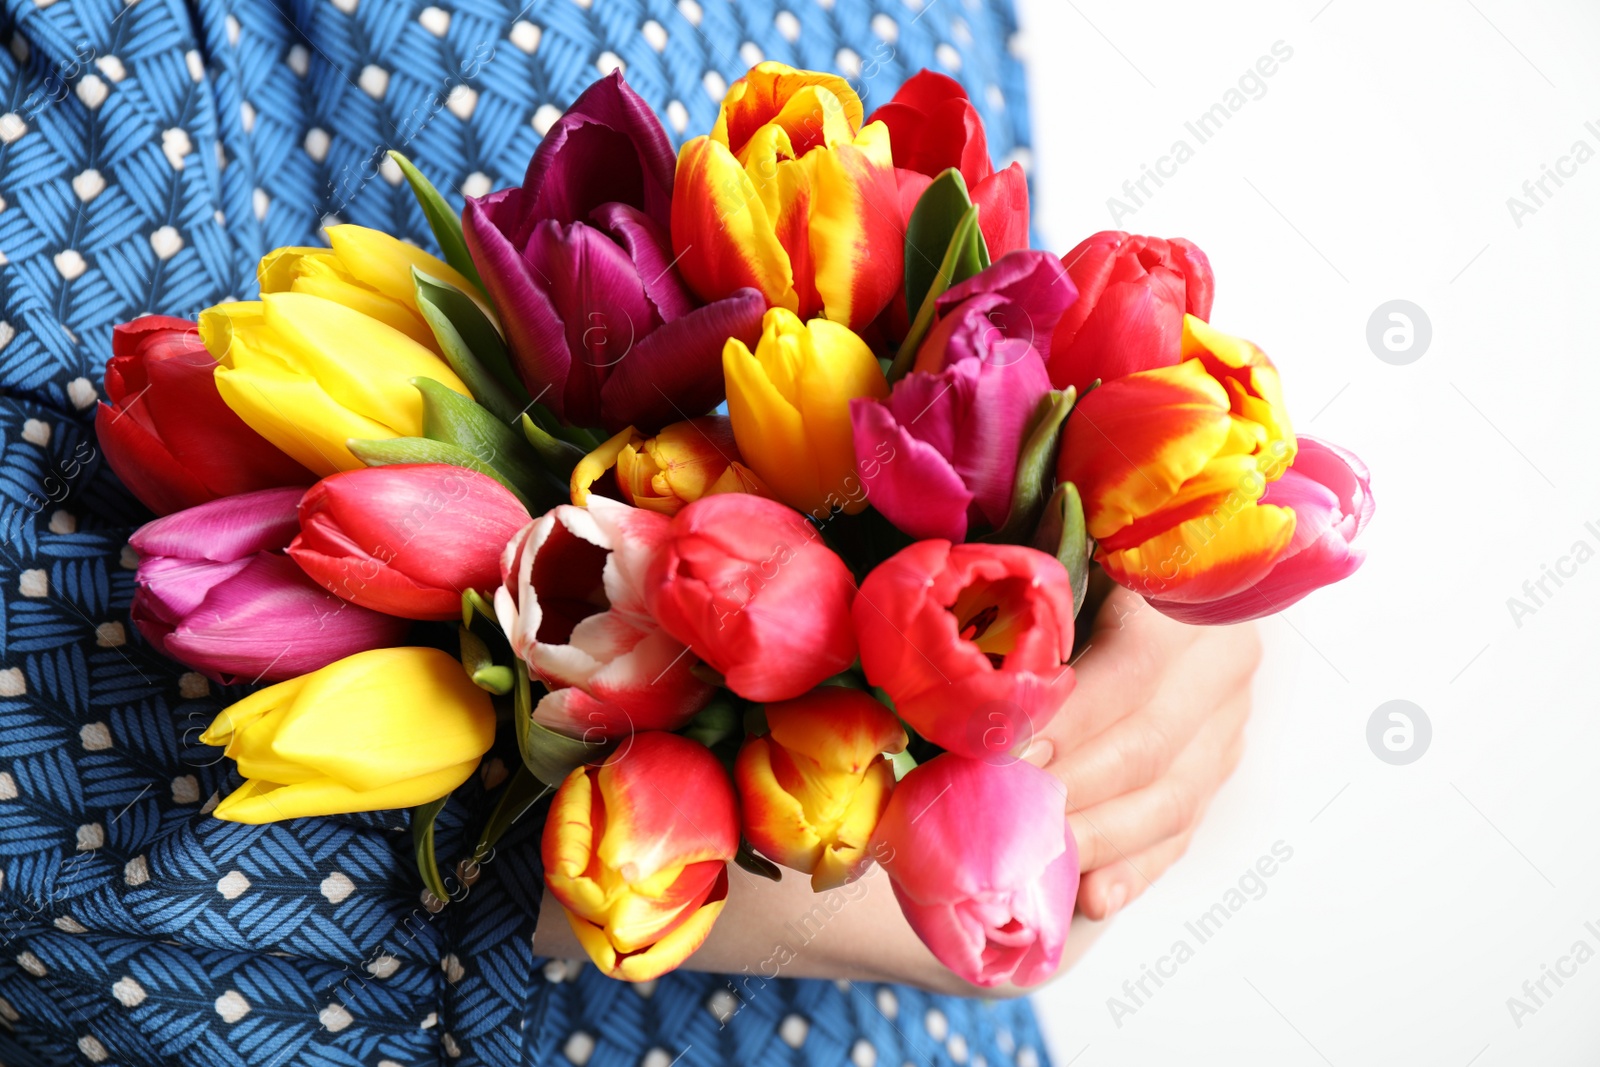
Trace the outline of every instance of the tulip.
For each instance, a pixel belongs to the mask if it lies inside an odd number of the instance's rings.
[[[876,567],[861,585],[852,613],[867,681],[887,692],[902,720],[939,747],[967,756],[1003,759],[1020,750],[1053,718],[1073,689],[1075,678],[1068,664],[1073,643],[1073,596],[1067,571],[1055,557],[1024,546],[925,540],[909,546]]]
[[[1268,484],[1260,505],[1286,508],[1295,514],[1292,538],[1276,558],[1264,578],[1234,594],[1207,602],[1189,603],[1152,598],[1151,603],[1167,615],[1191,624],[1215,624],[1239,622],[1282,611],[1318,588],[1346,578],[1358,569],[1366,554],[1352,542],[1370,520],[1374,509],[1368,469],[1356,456],[1330,443],[1301,435],[1293,463],[1277,481]]]
[[[866,499],[856,475],[850,401],[859,397],[882,399],[888,394],[888,385],[871,349],[854,333],[835,322],[816,318],[807,324],[780,307],[766,313],[759,343],[753,351],[737,338],[730,338],[722,354],[728,394],[728,409],[740,454],[778,499],[823,521],[838,509],[855,515],[866,507]]]
[[[725,416],[705,416],[669,425],[649,439],[630,426],[600,445],[574,467],[570,485],[572,503],[584,507],[595,482],[612,469],[623,499],[633,506],[670,516],[701,497],[720,493],[737,492],[771,496],[770,491],[740,459],[730,419]]]
[[[1028,246],[1029,237],[1029,201],[1026,177],[1018,162],[996,173],[990,158],[982,120],[960,83],[943,74],[924,69],[905,82],[890,101],[874,111],[868,122],[882,121],[889,129],[903,217],[908,223],[912,210],[932,179],[951,167],[960,171],[973,202],[979,206],[979,224],[992,259]]]
[[[675,968],[700,947],[727,899],[727,862],[736,855],[740,836],[736,800],[726,772],[709,750],[694,741],[668,733],[649,731],[640,733],[598,767],[583,765],[571,772],[554,795],[542,834],[542,855],[546,885],[563,907],[578,941],[604,975],[630,981],[647,981]]]
[[[807,320],[820,316],[861,332],[899,291],[902,283],[904,230],[887,126],[876,122],[863,126],[861,100],[842,77],[764,62],[729,87],[711,134],[688,141],[679,153],[671,219],[672,242],[685,280],[703,300],[719,299],[747,286],[759,289],[767,306],[781,307]]]
[[[754,848],[783,865],[811,875],[813,889],[818,892],[842,886],[860,876],[872,862],[866,847],[895,787],[892,763],[883,754],[903,751],[908,739],[897,718],[868,693],[839,686],[823,686],[801,697],[764,706],[767,734],[746,738],[733,767],[746,838]]]
[[[694,674],[695,659],[646,609],[645,576],[668,536],[669,519],[595,495],[586,506],[560,505],[521,529],[505,546],[500,562],[501,584],[494,597],[496,615],[514,650],[551,691],[540,698],[532,717],[546,727],[587,740],[624,736],[636,730],[673,730],[682,726],[709,701],[713,688]]]
[[[315,671],[258,691],[223,710],[200,738],[204,744],[225,746],[225,754],[236,761],[245,783],[218,804],[214,816],[225,821],[258,824],[289,818],[414,807],[446,796],[471,775],[494,739],[495,716],[489,695],[470,681],[458,660],[439,650],[425,647],[380,648],[346,657]]]
[[[757,291],[733,286],[700,308],[675,268],[668,230],[673,196],[673,160],[666,134],[649,106],[616,73],[588,87],[544,136],[530,162],[522,185],[467,200],[462,222],[468,248],[503,319],[516,370],[531,394],[571,424],[604,426],[612,433],[632,424],[650,431],[716,407],[724,397],[719,352],[730,335],[754,340],[765,305]]]
[[[318,482],[299,502],[300,533],[288,547],[288,554],[317,583],[355,605],[410,619],[437,620],[460,618],[463,592],[471,588],[491,595],[499,583],[499,560],[506,542],[531,520],[527,510],[499,482],[481,473],[450,465],[422,464],[375,467],[340,473]]]
[[[152,314],[115,327],[112,336],[113,356],[106,366],[105,386],[110,402],[98,404],[95,432],[109,464],[130,491],[153,512],[164,515],[226,496],[280,486],[309,484],[315,476],[252,431],[224,402],[213,379],[216,364],[201,342],[194,322]]]
[[[187,664],[223,684],[284,679],[318,669],[347,655],[396,643],[408,627],[404,621],[346,603],[313,582],[282,551],[297,531],[296,506],[303,490],[293,486],[223,498],[155,520],[136,531],[128,541],[140,555],[131,618],[146,640],[159,652]]]
[[[207,348],[217,360],[216,385],[225,402],[257,433],[321,476],[365,466],[347,447],[348,440],[423,436],[423,397],[409,379],[426,376],[467,397],[468,389],[438,355],[396,329],[357,310],[319,296],[298,292],[265,293],[260,300],[222,304],[203,310],[198,328]]]
[[[417,309],[413,268],[448,283],[477,299],[477,287],[445,262],[407,242],[377,230],[354,225],[336,225],[326,229],[331,248],[285,247],[270,252],[259,262],[258,275],[261,293],[297,292],[321,297],[358,311],[407,335],[419,344],[439,352],[435,334]]]
[[[1059,322],[1050,345],[1049,365],[1056,388],[1075,386],[1081,395],[1097,378],[1107,382],[1138,371],[1179,363],[1185,314],[1209,319],[1213,293],[1213,273],[1204,252],[1184,239],[1165,240],[1106,230],[1087,239],[1061,258],[1077,287],[1079,299]]]
[[[986,988],[1009,982],[1022,986],[1040,983],[1058,970],[1079,883],[1078,848],[1067,821],[1063,787],[1049,774],[1025,762],[994,763],[944,753],[910,771],[899,783],[873,837],[872,847],[889,876],[898,902],[912,929],[946,967],[964,980]]]
[[[934,372],[964,357],[988,357],[991,348],[1003,341],[1023,342],[1045,354],[1058,323],[1078,297],[1072,278],[1055,257],[1043,252],[1024,250],[1008,254],[975,275],[951,287],[936,300],[936,322],[917,350],[914,370]]]
[[[1096,557],[1111,578],[1155,602],[1200,605],[1231,596],[1262,580],[1291,543],[1297,521],[1293,509],[1261,500],[1269,483],[1277,480],[1295,459],[1296,440],[1284,409],[1276,369],[1260,349],[1189,316],[1185,321],[1183,363],[1130,374],[1093,390],[1067,419],[1058,479],[1075,483],[1083,499],[1088,532],[1098,543]]]
[[[724,494],[702,498],[671,518],[665,542],[652,561],[645,583],[649,610],[663,628],[723,676],[727,687],[748,700],[764,702],[796,698],[851,665],[857,653],[849,612],[855,589],[850,571],[800,515],[775,501],[745,494]]]

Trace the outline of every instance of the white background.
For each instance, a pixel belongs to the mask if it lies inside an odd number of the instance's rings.
[[[1037,999],[1058,1067],[1122,1065],[1534,1065],[1600,1064],[1600,958],[1591,959],[1518,1025],[1506,1003],[1581,940],[1600,952],[1600,864],[1596,641],[1600,634],[1600,557],[1587,562],[1518,626],[1506,602],[1583,540],[1600,551],[1600,344],[1600,158],[1592,159],[1518,226],[1506,203],[1581,140],[1600,153],[1600,6],[1589,0],[1311,0],[1214,3],[1020,0],[1035,133],[1036,221],[1058,252],[1100,228],[1192,238],[1210,255],[1218,280],[1213,323],[1260,343],[1281,367],[1297,430],[1342,442],[1370,463],[1378,507],[1360,574],[1262,624],[1269,651],[1244,764],[1216,801],[1188,856],[1112,923],[1085,961]],[[1406,767],[1381,763],[1365,740],[1368,717],[1390,699],[1415,701],[1434,728],[1425,756]],[[1409,366],[1380,362],[1365,339],[1373,309],[1397,297],[1422,306],[1433,324],[1431,346]],[[1294,857],[1205,945],[1185,929],[1281,839]],[[1185,129],[1280,40],[1294,56],[1203,146]],[[1116,226],[1106,201],[1183,137],[1196,154]],[[1107,1002],[1182,937],[1196,953],[1117,1026]]]

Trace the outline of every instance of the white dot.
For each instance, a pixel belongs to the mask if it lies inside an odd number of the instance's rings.
[[[460,188],[464,196],[476,198],[487,195],[492,189],[492,181],[487,175],[481,172],[474,172],[466,177],[462,182]]]
[[[256,111],[252,104],[247,101],[240,104],[240,111],[241,125],[246,133],[253,131],[256,117]]]
[[[437,1013],[431,1012],[423,1018],[419,1024],[421,1029],[430,1029],[437,1024]]]
[[[616,71],[620,70],[626,73],[626,63],[617,55],[609,50],[601,53],[594,63],[602,76],[607,76]]]
[[[382,99],[385,95],[390,78],[389,72],[385,69],[374,64],[368,64],[363,68],[358,77],[358,84],[361,89],[374,99]]]
[[[78,851],[93,851],[103,846],[105,842],[105,834],[103,826],[99,823],[81,824],[76,831],[76,847]]]
[[[570,1035],[563,1046],[563,1054],[577,1067],[584,1067],[592,1056],[595,1049],[595,1039],[585,1031],[577,1031]]]
[[[136,980],[129,976],[124,976],[114,983],[111,991],[114,998],[125,1007],[131,1008],[136,1007],[146,999],[147,993]]]
[[[58,271],[66,280],[71,281],[82,275],[86,269],[87,265],[82,255],[74,249],[66,249],[54,255],[53,260],[55,266]]]
[[[444,957],[440,962],[441,969],[450,985],[458,984],[465,975],[465,969],[458,956],[452,953]]]
[[[446,107],[458,118],[464,121],[470,119],[476,107],[478,100],[478,92],[464,83],[458,83],[450,89],[446,102]]]
[[[347,875],[340,871],[334,871],[321,881],[320,892],[330,903],[337,904],[342,902],[350,896],[355,890],[355,884]]]
[[[85,750],[92,751],[99,751],[111,748],[113,743],[109,727],[103,722],[86,723],[80,730],[80,741]]]
[[[20,684],[21,674],[20,668],[11,668],[0,672],[0,695],[18,696],[25,692],[25,687]],[[18,797],[18,790],[13,776],[8,772],[0,772],[0,800],[9,800]],[[13,684],[12,675],[19,681]]]
[[[37,956],[30,951],[24,951],[16,957],[17,963],[26,971],[36,977],[44,977],[48,972],[46,966]]]
[[[721,102],[727,91],[727,84],[724,78],[715,70],[708,70],[702,78],[704,87],[709,97],[714,101]]]
[[[68,915],[60,915],[54,921],[54,926],[63,932],[71,934],[81,934],[87,932],[86,928],[74,918]]]
[[[658,987],[658,981],[654,979],[642,982],[632,983],[632,988],[636,995],[644,999],[648,999],[652,998]]]
[[[131,887],[135,887],[144,884],[150,880],[147,857],[141,855],[126,863],[124,869],[124,882]]]
[[[51,438],[51,429],[48,423],[35,419],[27,419],[24,424],[22,434],[23,439],[29,443],[43,448],[48,445]]]
[[[9,112],[0,116],[0,142],[13,143],[25,133],[28,127],[26,122],[17,114]]]
[[[683,17],[693,26],[697,27],[701,24],[703,13],[699,3],[694,0],[678,0],[678,8]]]
[[[861,61],[859,55],[850,48],[841,48],[835,55],[835,65],[840,72],[850,79],[859,76],[861,72]]]
[[[203,698],[209,694],[209,680],[197,672],[185,672],[179,679],[179,690],[180,696],[186,699],[198,699]],[[137,566],[137,555],[135,554],[134,561]]]
[[[536,110],[532,118],[532,125],[541,137],[548,133],[550,129],[561,116],[562,112],[552,104],[544,103]]]
[[[332,1033],[336,1033],[350,1026],[354,1020],[348,1011],[343,1005],[336,1003],[324,1008],[317,1016],[322,1026]]]
[[[875,998],[878,1009],[886,1018],[892,1021],[898,1016],[898,1001],[894,992],[889,987],[879,987]]]
[[[77,409],[84,410],[93,406],[99,400],[99,394],[87,378],[79,377],[69,382],[67,386],[67,394],[69,399]]]
[[[299,77],[304,77],[309,70],[309,52],[305,46],[297,43],[289,48],[285,58],[286,65]]]
[[[850,1057],[853,1067],[875,1067],[877,1060],[877,1051],[874,1045],[864,1039],[858,1039],[852,1047]]]
[[[509,36],[513,45],[527,54],[531,54],[538,48],[542,35],[541,27],[525,20],[517,21],[512,27]]]
[[[96,642],[99,647],[106,648],[120,647],[126,643],[126,631],[124,625],[119,621],[110,621],[97,625],[96,630]]]
[[[985,94],[987,100],[993,109],[1000,110],[1004,108],[1005,104],[1005,99],[1002,89],[996,84],[990,84],[987,88]]]
[[[379,164],[379,171],[386,182],[393,186],[397,186],[404,178],[403,171],[393,158],[385,154]]]
[[[237,46],[240,38],[241,28],[239,20],[232,13],[225,16],[224,25],[226,36],[230,46]]]
[[[191,49],[185,54],[185,62],[192,80],[199,83],[204,78],[204,66],[202,57],[198,51]]]
[[[729,991],[725,989],[716,989],[707,1000],[707,1008],[723,1025],[737,1012],[739,1005],[737,998]]]
[[[48,595],[49,586],[47,573],[42,569],[31,569],[20,572],[18,584],[19,594],[26,597],[43,597]]]
[[[218,892],[227,900],[234,900],[248,890],[251,884],[249,879],[241,871],[233,870],[223,876],[216,884]]]
[[[251,1010],[251,1006],[237,991],[229,989],[215,1000],[214,1005],[215,1010],[224,1021],[231,1024],[240,1020]]]
[[[253,212],[258,220],[263,220],[267,213],[272,198],[262,189],[258,187],[253,190],[252,197]]]
[[[565,977],[565,970],[564,961],[556,959],[549,959],[543,967],[543,973],[546,980],[552,983],[561,983]]]
[[[109,90],[105,82],[98,76],[94,74],[86,74],[79,81],[75,89],[76,94],[82,103],[91,110],[97,109],[107,97]]]
[[[969,1053],[968,1043],[962,1034],[952,1034],[946,1043],[946,1047],[952,1060],[958,1064],[967,1062]]]
[[[672,1067],[676,1057],[664,1049],[657,1046],[651,1048],[639,1062],[639,1067]]]
[[[948,1037],[949,1028],[948,1020],[943,1012],[936,1008],[932,1008],[927,1011],[924,1022],[926,1031],[935,1041],[942,1042]]]
[[[200,798],[200,788],[197,778],[193,775],[181,775],[173,779],[171,783],[171,793],[173,801],[180,804],[188,804],[197,803]]]
[[[1039,1067],[1040,1063],[1037,1051],[1030,1046],[1024,1046],[1018,1052],[1016,1058],[1017,1067]]]
[[[150,235],[150,243],[153,251],[163,261],[169,259],[184,247],[183,239],[174,226],[167,225],[159,228]]]
[[[307,131],[304,140],[304,147],[306,152],[315,161],[320,163],[325,159],[330,146],[331,138],[327,131],[319,127],[313,127]]]
[[[89,1034],[78,1039],[77,1046],[82,1054],[91,1062],[97,1063],[104,1062],[110,1055],[104,1045],[97,1039]]]
[[[689,114],[684,104],[678,100],[672,100],[667,104],[666,113],[668,120],[675,132],[682,134],[686,130],[689,120]]]
[[[352,14],[356,9],[358,5],[358,0],[332,0],[333,5],[344,14]]]
[[[739,52],[740,57],[746,66],[753,67],[764,61],[765,57],[761,48],[754,41],[746,41],[741,46]]]
[[[874,34],[887,43],[894,44],[898,40],[899,32],[899,25],[893,18],[882,12],[873,17],[870,25]]]
[[[89,168],[72,178],[71,184],[75,194],[81,201],[86,203],[96,197],[104,190],[106,183],[103,177],[97,169]]]
[[[661,53],[666,46],[668,39],[668,34],[665,28],[654,19],[649,19],[641,26],[640,31],[646,41],[656,52]]]
[[[400,962],[395,956],[384,953],[377,956],[366,965],[367,971],[375,977],[382,979],[390,977],[399,970]]]
[[[804,1043],[809,1031],[809,1024],[806,1019],[796,1014],[791,1013],[782,1019],[778,1028],[778,1034],[781,1040],[792,1048],[798,1049]]]
[[[942,42],[935,47],[935,57],[939,64],[953,72],[961,70],[961,57],[958,51],[947,42]]]
[[[781,10],[775,15],[774,23],[780,35],[786,40],[792,43],[798,41],[801,31],[801,26],[797,17],[790,10]]]
[[[50,532],[63,535],[75,533],[77,529],[77,520],[75,516],[64,510],[58,509],[52,513],[48,526]]]
[[[427,6],[418,15],[418,22],[432,34],[437,37],[443,37],[448,31],[451,20],[450,13],[436,6]]]

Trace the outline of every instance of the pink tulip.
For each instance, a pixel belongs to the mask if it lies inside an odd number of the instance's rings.
[[[1027,763],[975,760],[946,753],[910,771],[896,787],[872,840],[871,850],[889,875],[894,892],[912,929],[944,965],[961,978],[984,988],[1008,982],[1026,986],[1046,980],[1058,967],[1073,911],[1079,879],[1077,844],[1067,823],[1064,789],[1047,773]]]
[[[291,487],[224,497],[156,520],[136,530],[129,543],[141,554],[131,612],[136,627],[157,650],[198,670],[223,684],[287,679],[311,672],[356,652],[398,644],[407,629],[407,622],[347,603],[313,583],[283,551],[298,529],[296,507],[304,489]]]
[[[527,511],[503,485],[479,472],[442,464],[407,464],[351,470],[325,478],[306,492],[299,505],[299,534],[287,550],[291,558],[324,588],[362,607],[409,619],[442,620],[460,617],[463,591],[472,588],[489,594],[499,585],[499,560],[507,540],[531,520]]]
[[[1374,506],[1368,469],[1356,455],[1325,441],[1301,435],[1293,464],[1277,481],[1270,483],[1258,504],[1292,509],[1296,519],[1293,535],[1266,575],[1253,585],[1224,598],[1202,603],[1183,603],[1150,598],[1150,603],[1167,616],[1192,624],[1222,624],[1240,622],[1280,612],[1318,588],[1342,580],[1357,571],[1366,553],[1352,543],[1372,518]]]
[[[500,563],[502,584],[495,594],[496,614],[514,649],[550,690],[538,702],[533,718],[549,728],[583,739],[612,738],[643,730],[674,730],[683,725],[708,702],[713,688],[693,674],[694,657],[653,619],[645,604],[645,575],[668,537],[667,517],[594,495],[585,507],[560,505],[521,529],[506,545]]]
[[[795,698],[851,665],[858,653],[849,610],[856,590],[849,570],[799,513],[775,501],[741,492],[702,497],[672,518],[666,544],[651,566],[647,585],[650,610],[664,628],[725,677],[727,687],[749,700],[765,702]]]

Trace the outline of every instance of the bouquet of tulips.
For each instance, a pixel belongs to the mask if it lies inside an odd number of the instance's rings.
[[[1209,325],[1213,276],[1193,243],[1101,232],[1062,257],[1029,248],[1028,188],[1018,165],[995,171],[977,113],[955,81],[923,71],[869,117],[844,78],[764,62],[729,88],[714,128],[673,154],[661,123],[618,74],[599,80],[548,130],[519,186],[469,200],[459,218],[411,162],[395,156],[433,229],[442,259],[369,228],[331,226],[328,248],[278,248],[259,264],[260,298],[207,308],[196,323],[152,316],[117,327],[97,429],[112,467],[160,517],[131,537],[139,559],[132,620],[154,648],[225,684],[274,681],[222,711],[202,739],[225,748],[243,780],[213,814],[243,822],[410,807],[422,879],[441,903],[450,893],[433,854],[433,819],[506,730],[520,751],[479,849],[552,792],[542,839],[545,881],[594,963],[618,979],[650,980],[696,951],[727,900],[730,861],[775,879],[788,867],[823,892],[884,867],[909,924],[948,968],[977,985],[1039,982],[1058,967],[1080,875],[1064,798],[1052,777],[1017,757],[1072,693],[1075,620],[1091,588],[1119,582],[1178,620],[1218,624],[1272,613],[1360,565],[1353,539],[1372,513],[1366,470],[1346,451],[1293,434],[1273,364],[1259,348]]]

